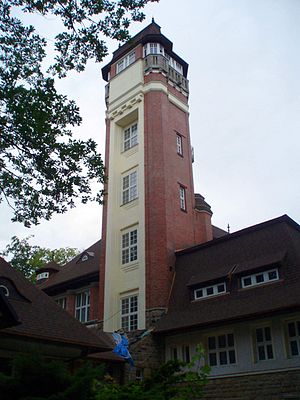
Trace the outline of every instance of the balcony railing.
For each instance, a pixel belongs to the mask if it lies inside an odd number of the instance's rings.
[[[153,70],[157,70],[165,72],[169,80],[170,80],[176,84],[177,86],[182,87],[188,93],[189,89],[188,81],[184,76],[169,65],[167,58],[162,55],[157,54],[155,55],[150,54],[152,55],[147,55],[144,60],[144,68],[145,72]]]

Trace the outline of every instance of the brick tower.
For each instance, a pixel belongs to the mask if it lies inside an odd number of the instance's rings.
[[[161,34],[159,25],[153,22],[125,44],[115,51],[111,62],[102,69],[103,77],[108,83],[106,93],[107,114],[106,121],[106,169],[108,177],[103,215],[102,238],[103,257],[100,270],[100,310],[103,310],[104,331],[113,331],[121,327],[128,331],[146,328],[166,310],[174,273],[175,250],[210,240],[212,236],[211,213],[209,208],[199,206],[195,202],[192,168],[192,152],[189,132],[188,95],[189,91],[187,78],[188,64],[173,52],[173,43]]]

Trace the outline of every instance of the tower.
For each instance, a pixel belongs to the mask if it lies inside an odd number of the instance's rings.
[[[172,42],[161,34],[160,27],[153,21],[146,28],[113,53],[113,59],[102,70],[103,77],[108,83],[106,90],[107,113],[106,118],[106,171],[108,178],[103,215],[102,235],[103,257],[100,270],[100,308],[103,312],[104,331],[113,331],[121,327],[128,331],[146,328],[166,310],[174,273],[175,250],[212,239],[211,213],[209,208],[200,206],[199,197],[196,205],[193,185],[192,162],[192,149],[190,144],[188,98],[189,91],[187,78],[188,64],[174,52]]]

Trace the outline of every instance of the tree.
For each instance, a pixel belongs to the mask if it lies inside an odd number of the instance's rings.
[[[103,193],[100,189],[95,195],[91,187],[91,181],[96,181],[99,185],[104,183],[104,166],[96,144],[93,140],[82,141],[73,139],[71,128],[81,123],[78,106],[56,91],[54,77],[64,78],[69,70],[74,70],[80,72],[84,70],[88,60],[100,62],[107,53],[107,47],[102,37],[112,38],[122,42],[129,39],[129,28],[131,21],[142,21],[145,16],[141,10],[147,3],[155,0],[0,0],[0,184],[0,202],[5,200],[13,210],[13,221],[21,222],[28,227],[32,224],[37,224],[43,218],[49,220],[54,213],[62,213],[75,206],[76,198],[83,203],[96,200],[101,204]],[[50,15],[59,19],[64,27],[64,31],[57,34],[55,38],[56,57],[47,72],[43,71],[42,64],[46,55],[46,40],[36,33],[33,26],[24,26],[20,20],[12,15],[15,9],[27,13],[37,13],[45,17]]]
[[[35,271],[52,261],[60,265],[63,265],[74,257],[79,253],[78,249],[69,247],[56,249],[52,250],[48,248],[44,248],[39,246],[30,244],[29,239],[33,236],[29,236],[23,239],[20,239],[15,236],[11,238],[11,242],[0,254],[11,257],[10,264],[16,269],[23,273],[26,278],[32,281],[35,281]]]
[[[86,364],[72,375],[70,371],[64,363],[60,361],[50,361],[45,359],[36,353],[24,353],[17,356],[13,359],[11,373],[0,373],[0,391],[2,400],[71,400],[75,399],[86,400],[94,400],[94,395],[95,391],[93,385],[95,379],[103,377],[104,368],[93,368],[90,364]]]

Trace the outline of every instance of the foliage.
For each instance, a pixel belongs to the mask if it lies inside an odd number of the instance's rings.
[[[90,400],[94,399],[94,380],[103,377],[104,368],[93,368],[88,363],[72,375],[64,363],[57,361],[47,361],[37,354],[23,354],[17,356],[12,363],[12,374],[6,374],[0,373],[0,386],[1,400],[72,400],[76,399],[85,400]]]
[[[130,382],[124,385],[118,385],[110,377],[105,375],[103,366],[94,369],[90,364],[86,364],[72,376],[64,363],[56,361],[46,362],[42,357],[36,354],[26,354],[17,356],[13,361],[11,374],[0,373],[0,386],[1,400],[71,400],[75,399],[88,400],[191,400],[200,398],[209,373],[209,367],[199,365],[203,357],[203,350],[199,347],[197,353],[190,364],[179,361],[170,361],[163,365],[148,379],[143,382]]]
[[[190,363],[177,360],[167,362],[155,371],[152,377],[142,382],[131,382],[122,386],[112,383],[107,383],[103,382],[99,385],[98,392],[95,400],[186,400],[198,399],[202,396],[202,391],[206,383],[209,372],[209,367],[201,364],[204,354],[203,349],[199,346],[195,355]]]
[[[101,157],[93,140],[82,141],[73,139],[71,128],[82,123],[76,104],[57,92],[53,75],[64,78],[69,70],[83,71],[89,58],[99,63],[107,53],[107,47],[102,38],[108,37],[123,41],[129,38],[128,28],[131,21],[143,21],[144,15],[141,10],[148,2],[157,0],[67,0],[0,0],[0,176],[0,202],[5,199],[14,212],[13,221],[22,222],[26,227],[37,223],[43,218],[49,220],[54,213],[63,213],[68,209],[74,207],[76,199],[84,203],[95,200],[101,204],[103,193],[100,189],[95,195],[92,190],[91,180],[101,185],[104,181],[104,169]],[[42,64],[45,58],[47,41],[36,33],[33,26],[24,26],[20,20],[11,14],[16,12],[37,13],[45,17],[53,16],[62,22],[64,30],[55,37],[56,56],[53,64],[46,74],[42,68]]]
[[[35,270],[42,267],[46,264],[52,261],[60,265],[64,264],[76,256],[80,252],[75,248],[61,248],[52,250],[48,248],[44,248],[36,245],[31,245],[29,242],[30,236],[23,239],[20,239],[15,236],[11,238],[11,243],[0,253],[4,256],[11,256],[10,264],[16,269],[23,273],[25,277],[33,281],[35,277]]]

